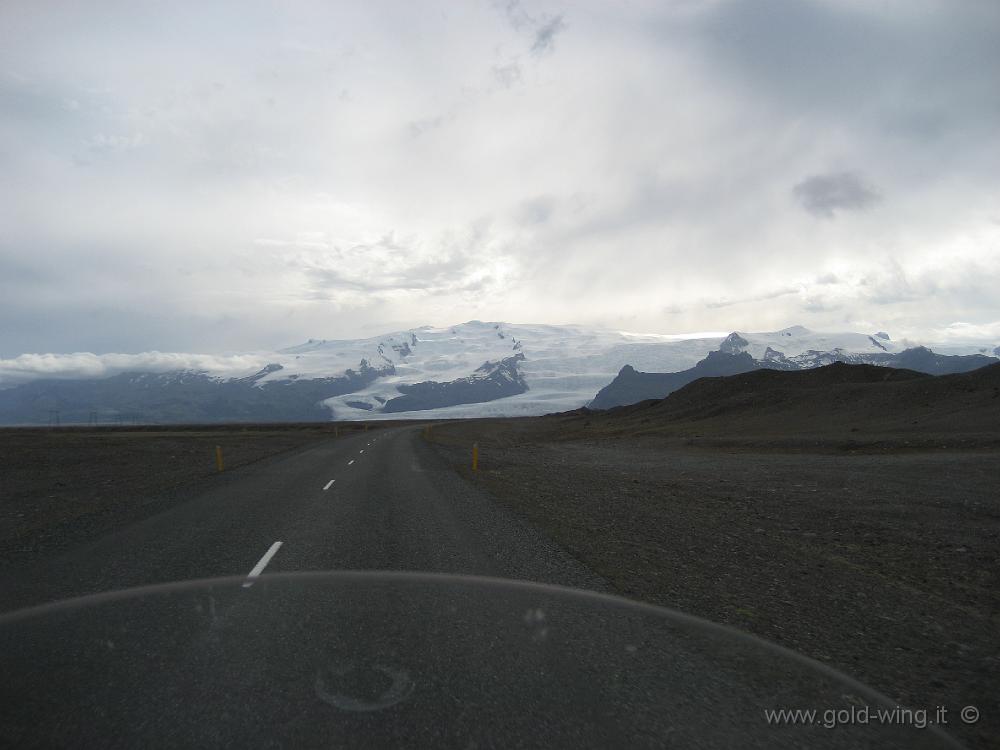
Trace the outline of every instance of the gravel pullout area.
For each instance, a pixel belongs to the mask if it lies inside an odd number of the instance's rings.
[[[947,706],[953,719],[948,730],[973,747],[991,747],[1000,733],[1000,659],[997,651],[1000,629],[1000,452],[994,450],[881,451],[877,453],[760,449],[751,441],[732,440],[726,448],[690,447],[658,437],[624,436],[595,440],[555,441],[528,419],[437,424],[425,436],[461,474],[527,520],[624,595],[731,625],[823,661],[915,709]],[[964,726],[956,715],[966,705],[977,705],[982,717],[976,726]],[[479,472],[469,470],[471,443],[480,444]]]

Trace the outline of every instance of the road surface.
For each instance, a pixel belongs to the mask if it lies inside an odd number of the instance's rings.
[[[272,460],[240,468],[169,510],[119,529],[72,551],[0,574],[0,611],[76,596],[156,583],[248,574],[278,541],[282,544],[264,566],[263,573],[342,570],[395,570],[478,575],[530,580],[585,588],[602,588],[600,579],[458,476],[421,437],[418,427],[359,432]]]

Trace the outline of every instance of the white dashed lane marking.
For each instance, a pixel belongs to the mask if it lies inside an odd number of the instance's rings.
[[[272,545],[249,573],[247,579],[243,584],[244,589],[252,586],[256,579],[261,573],[282,545],[282,541],[275,541]]]

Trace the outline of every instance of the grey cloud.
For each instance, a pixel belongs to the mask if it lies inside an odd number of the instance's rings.
[[[266,363],[266,358],[255,355],[218,356],[201,354],[167,353],[153,351],[136,354],[96,354],[89,352],[79,352],[71,354],[25,354],[9,359],[0,359],[0,389],[39,378],[65,379],[82,378],[102,378],[129,371],[166,372],[181,370],[206,371],[219,376],[238,376],[252,373]]]
[[[562,15],[551,16],[546,14],[539,17],[534,16],[526,10],[520,0],[507,0],[503,2],[498,1],[493,4],[504,13],[514,31],[530,33],[531,37],[530,53],[536,56],[540,56],[553,50],[556,36],[567,28]]]
[[[830,174],[814,175],[793,186],[792,193],[806,211],[818,217],[833,218],[838,211],[858,211],[870,208],[881,200],[880,195],[863,180],[861,176],[853,172],[842,172]]]
[[[466,278],[465,272],[472,267],[472,260],[451,258],[443,261],[423,263],[404,270],[361,276],[348,274],[335,268],[320,267],[307,269],[303,271],[311,283],[310,298],[320,300],[334,300],[338,291],[359,292],[374,295],[398,291],[434,293],[470,291],[481,288],[484,280]]]
[[[433,130],[442,126],[446,118],[442,115],[434,117],[426,118],[410,122],[408,128],[412,137],[417,138],[429,131]]]
[[[334,299],[338,290],[376,295],[392,292],[458,293],[482,289],[489,280],[486,275],[478,274],[488,237],[487,227],[475,224],[451,245],[444,243],[432,254],[423,253],[389,233],[374,243],[360,244],[347,248],[332,248],[327,252],[315,253],[302,257],[292,256],[288,262],[301,270],[310,281],[312,299]]]
[[[723,308],[746,303],[765,301],[774,299],[799,292],[801,290],[796,286],[789,286],[767,291],[760,294],[747,296],[736,298],[727,298],[715,300],[710,300],[705,302],[705,307],[712,309]]]
[[[128,151],[140,147],[146,143],[146,139],[142,133],[122,134],[114,134],[98,133],[85,141],[86,147],[93,152],[104,153],[123,151]]]
[[[529,225],[538,224],[544,224],[548,222],[552,216],[555,210],[555,199],[551,196],[538,196],[521,202],[515,213],[516,220],[520,223]]]
[[[535,22],[531,15],[525,10],[520,0],[494,0],[494,6],[504,13],[509,23],[516,31],[520,31],[535,24]]]
[[[622,186],[612,198],[578,195],[575,201],[579,209],[573,212],[579,218],[565,233],[566,238],[572,241],[587,237],[613,237],[634,228],[666,224],[681,210],[692,205],[691,191],[686,191],[681,184],[650,179],[648,175],[639,175],[627,186]]]
[[[913,280],[897,260],[891,260],[882,268],[864,275],[857,282],[858,289],[863,298],[877,305],[887,305],[918,300],[933,295],[937,290],[937,282],[925,276]]]
[[[492,71],[495,80],[502,88],[507,89],[511,88],[522,80],[522,73],[520,65],[516,61],[505,64],[493,66]]]
[[[60,114],[59,100],[45,94],[20,79],[9,76],[0,79],[0,105],[6,117],[23,121],[34,122],[45,122]]]
[[[540,55],[554,50],[555,37],[567,27],[561,16],[557,16],[547,20],[539,25],[534,34],[534,40],[531,47],[531,54]]]
[[[827,299],[821,295],[808,295],[803,300],[801,304],[801,309],[806,312],[813,313],[819,313],[830,312],[843,308],[842,304]]]
[[[0,125],[13,125],[21,148],[0,155],[0,162],[20,156],[30,149],[43,148],[56,156],[66,157],[78,163],[89,163],[88,157],[139,146],[145,140],[141,133],[107,133],[102,129],[123,127],[120,119],[108,103],[108,97],[104,92],[85,90],[71,84],[37,80],[0,73]]]
[[[4,331],[0,339],[0,358],[15,359],[24,352],[144,352],[154,349],[162,351],[196,351],[209,352],[251,350],[266,346],[283,346],[298,334],[268,318],[265,309],[237,317],[198,313],[151,294],[146,305],[100,303],[72,298],[56,304],[45,301],[33,306],[0,299],[0,316]]]
[[[737,94],[750,91],[756,103],[784,120],[815,131],[818,145],[831,129],[848,136],[849,148],[864,142],[866,157],[884,164],[903,180],[925,180],[951,173],[965,177],[997,171],[1000,162],[993,144],[1000,127],[1000,44],[1000,2],[920,2],[850,3],[837,0],[757,0],[753,2],[718,2],[699,17],[691,36],[705,42],[694,46],[705,62]]]
[[[884,94],[893,105],[898,102],[899,87],[916,96],[906,97],[906,104],[925,112],[944,112],[934,105],[961,100],[972,107],[963,116],[973,112],[997,116],[1000,106],[994,85],[1000,72],[1000,48],[995,44],[1000,25],[1000,6],[990,2],[899,3],[857,8],[848,3],[813,0],[758,0],[752,3],[719,2],[700,21],[715,57],[756,82],[762,91],[795,100],[809,109],[839,107],[847,100],[874,106]]]

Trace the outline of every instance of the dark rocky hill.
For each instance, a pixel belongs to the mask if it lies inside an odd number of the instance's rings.
[[[836,363],[822,367],[797,371],[758,370],[730,376],[698,379],[659,400],[651,400],[606,411],[578,411],[564,416],[595,435],[602,432],[729,436],[752,434],[811,435],[857,433],[859,437],[885,433],[995,435],[1000,424],[1000,362],[969,372],[935,376],[904,369]],[[562,429],[575,430],[569,423]]]
[[[739,345],[743,340],[733,333],[718,351],[712,352],[692,368],[674,373],[640,373],[630,366],[624,367],[610,384],[602,389],[588,406],[592,409],[607,409],[653,399],[661,399],[698,378],[740,374],[764,369],[774,371],[797,371],[816,368],[835,362],[899,369],[905,369],[931,375],[940,375],[972,371],[997,362],[997,358],[981,355],[942,355],[923,347],[912,348],[899,353],[851,354],[839,351],[809,353],[817,355],[789,358],[768,348],[763,360],[755,360],[748,353],[739,351]]]
[[[471,376],[447,382],[429,381],[406,385],[402,384],[397,387],[404,395],[388,400],[382,408],[383,412],[394,413],[441,408],[460,404],[481,403],[526,392],[528,387],[517,365],[526,358],[519,353],[496,362],[486,362]]]
[[[609,385],[602,389],[588,406],[593,409],[605,409],[652,399],[662,398],[666,395],[701,377],[707,377],[737,374],[751,371],[762,367],[747,352],[733,353],[721,350],[712,352],[693,367],[686,370],[672,373],[647,373],[637,371],[627,364]]]

